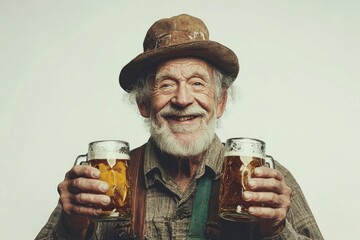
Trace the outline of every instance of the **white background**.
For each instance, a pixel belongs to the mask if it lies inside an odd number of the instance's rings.
[[[134,148],[146,141],[149,135],[136,107],[128,103],[126,95],[117,82],[119,71],[125,64],[142,51],[142,41],[149,26],[156,20],[185,12],[199,17],[204,20],[210,30],[210,38],[230,47],[239,57],[241,66],[240,74],[236,82],[237,90],[236,99],[229,105],[218,131],[222,140],[236,136],[256,137],[266,141],[268,152],[291,170],[301,185],[325,239],[358,239],[360,200],[359,188],[360,108],[359,58],[360,54],[359,2],[326,0],[312,1],[168,1],[37,1],[0,0],[0,145],[0,239],[34,239],[58,201],[57,185],[71,167],[76,156],[86,151],[88,141],[104,139],[125,139]]]

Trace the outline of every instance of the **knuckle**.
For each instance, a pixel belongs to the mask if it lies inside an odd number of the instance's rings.
[[[70,180],[77,177],[77,173],[76,169],[77,169],[76,167],[72,167],[65,175],[65,179],[66,179]]]
[[[85,195],[80,193],[75,196],[75,201],[80,204],[83,204],[87,202],[86,199]]]
[[[262,179],[258,179],[257,182],[257,184],[262,187],[266,186],[267,182],[266,184],[266,180],[261,178]]]
[[[289,209],[291,205],[291,200],[288,198],[287,197],[284,201],[284,203],[283,203],[286,208]]]
[[[279,214],[277,210],[272,208],[270,208],[269,217],[269,218],[273,218],[274,219],[275,217],[276,219]]]
[[[261,198],[260,194],[262,193],[258,193],[254,192],[252,195],[252,201],[259,201]]]
[[[72,179],[77,178],[83,176],[84,176],[84,170],[85,172],[84,167],[86,166],[84,166],[77,165],[73,167],[70,171],[71,178],[74,178]]]
[[[60,203],[63,207],[69,202],[67,197],[64,195],[60,195],[59,200]]]
[[[285,216],[288,210],[289,210],[291,206],[291,202],[289,202],[291,201],[287,202],[285,209],[286,211]]]
[[[285,216],[286,214],[286,213],[288,210],[289,208],[290,210],[291,203],[291,199],[289,197],[282,195],[280,197],[280,201],[278,206],[279,208],[284,210],[285,212]]]
[[[80,187],[82,183],[82,180],[80,178],[76,178],[72,180],[72,185],[77,188],[81,188]]]
[[[282,191],[281,190],[281,183],[277,180],[273,178],[268,180],[269,182],[268,181],[269,186],[268,184],[269,189],[271,189],[271,191],[276,192]]]
[[[285,185],[281,186],[282,190],[281,189],[281,194],[285,196],[290,199],[292,196],[292,189],[288,186],[286,185],[284,186]]]
[[[274,209],[272,207],[269,215],[269,219],[277,219],[279,216],[279,210],[278,209]]]
[[[102,181],[92,180],[90,181],[89,182],[89,187],[91,187],[93,189],[99,189],[101,184],[102,184]]]
[[[57,190],[60,195],[66,190],[66,186],[64,182],[61,182],[59,185],[58,183]]]
[[[274,178],[272,179],[271,180],[271,185],[277,188],[279,187],[279,182]]]
[[[86,172],[86,170],[88,166],[84,165],[76,165],[78,166],[74,166],[74,170],[76,171],[78,175],[84,175]]]
[[[286,186],[285,189],[285,193],[286,195],[291,196],[292,194],[292,189],[290,187]]]
[[[66,172],[65,177],[65,179],[69,179],[71,174],[70,173],[71,169],[70,171]]]
[[[82,212],[83,207],[81,206],[77,206],[75,207],[74,208],[74,213],[78,214],[79,216]]]
[[[75,172],[73,173],[79,174],[81,172],[82,166],[80,165],[75,165],[75,167],[74,165],[70,171]]]
[[[277,215],[278,219],[285,219],[286,217],[286,211],[278,211],[278,217]]]
[[[86,205],[89,204],[94,203],[94,197],[93,199],[92,195],[84,193],[80,193],[75,196],[75,201],[78,203],[82,205]]]
[[[71,214],[72,212],[72,208],[70,204],[63,204],[62,207],[64,212],[68,214]]]
[[[273,208],[267,207],[262,209],[261,210],[261,216],[262,214],[264,218],[269,219],[273,218],[274,214],[275,214],[275,210]]]
[[[281,180],[284,178],[282,173],[280,171],[276,170],[275,173],[275,178]]]
[[[79,169],[80,173],[82,176],[91,178],[92,176],[92,168],[94,168],[88,165],[82,165],[78,167],[80,168]]]
[[[278,199],[278,196],[275,194],[271,194],[270,200],[269,200],[271,204],[273,204],[277,203]]]

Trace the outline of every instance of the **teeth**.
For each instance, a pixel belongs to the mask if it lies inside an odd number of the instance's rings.
[[[180,121],[184,121],[192,119],[194,117],[185,116],[183,117],[178,117],[176,118]]]

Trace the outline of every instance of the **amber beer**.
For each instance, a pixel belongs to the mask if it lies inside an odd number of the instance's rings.
[[[262,140],[247,138],[231,138],[226,141],[225,150],[225,154],[222,173],[220,189],[219,206],[219,216],[224,219],[232,221],[253,221],[256,219],[247,213],[250,204],[242,199],[242,192],[249,190],[248,182],[251,178],[252,171],[257,167],[264,166],[267,161],[268,161],[265,152],[265,144]]]
[[[129,145],[126,141],[113,140],[109,141],[101,141],[91,142],[89,145],[88,154],[79,156],[86,156],[87,160],[86,163],[100,170],[100,175],[99,179],[108,183],[110,189],[105,193],[111,198],[111,203],[106,207],[102,208],[102,213],[93,219],[100,221],[125,220],[129,220],[131,217],[131,196],[129,168]]]
[[[90,165],[100,170],[100,180],[107,182],[109,186],[109,190],[105,193],[111,198],[111,203],[107,207],[102,209],[103,210],[100,218],[109,216],[107,217],[112,218],[112,217],[119,218],[130,218],[131,214],[131,198],[129,176],[128,165],[129,159],[90,159]]]

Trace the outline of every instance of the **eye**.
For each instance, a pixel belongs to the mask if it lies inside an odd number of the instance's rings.
[[[205,85],[201,82],[194,82],[193,85],[196,86],[203,86]]]
[[[172,92],[176,87],[176,83],[174,81],[170,80],[164,80],[160,82],[159,83],[157,87],[160,91],[165,92]]]
[[[191,79],[190,83],[192,87],[196,90],[202,90],[204,87],[205,89],[206,83],[203,79],[199,78],[196,77],[196,78]]]
[[[164,81],[160,83],[160,88],[171,88],[175,86],[177,84],[173,81]]]
[[[163,83],[165,84],[161,84],[160,87],[162,89],[170,88],[172,85],[168,83]]]

